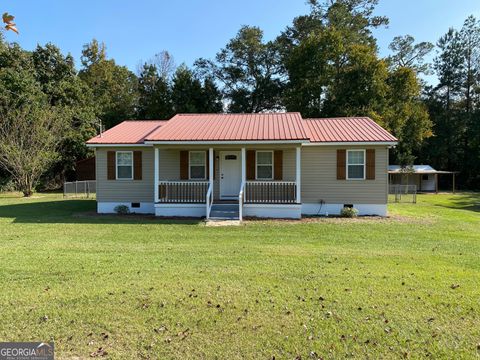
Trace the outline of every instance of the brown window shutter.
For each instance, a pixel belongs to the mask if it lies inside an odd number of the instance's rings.
[[[142,180],[142,151],[134,151],[133,154],[134,175],[134,180]]]
[[[255,175],[256,157],[255,159],[256,154],[255,150],[247,150],[246,155],[246,179],[249,180],[255,180]]]
[[[114,151],[108,151],[107,154],[107,180],[116,180],[116,152]]]
[[[369,180],[374,180],[375,178],[375,149],[367,149],[366,152],[366,179]]]
[[[346,178],[346,150],[344,149],[337,149],[337,180],[345,180]]]
[[[187,151],[180,151],[180,179],[183,180],[188,180],[189,176],[189,168],[188,170],[189,162],[189,152]]]
[[[275,150],[274,153],[274,180],[283,180],[283,151],[281,150]]]

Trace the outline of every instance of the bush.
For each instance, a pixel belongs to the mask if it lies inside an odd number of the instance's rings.
[[[344,217],[349,218],[353,218],[358,216],[358,210],[352,207],[344,207],[341,211],[341,216]]]
[[[117,205],[114,209],[115,212],[120,215],[126,215],[130,213],[128,206],[124,205]]]

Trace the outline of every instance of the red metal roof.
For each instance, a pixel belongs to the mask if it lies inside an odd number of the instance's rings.
[[[130,121],[125,121],[108,130],[103,132],[102,136],[98,135],[87,141],[87,144],[143,144],[145,137],[162,126],[167,123],[167,120],[156,120],[142,121],[128,120]]]
[[[328,118],[304,119],[305,129],[309,137],[311,142],[397,142],[396,138],[371,119],[367,117],[347,117],[343,118]]]
[[[132,121],[125,121],[103,133],[101,137],[97,136],[89,140],[86,144],[142,144],[145,140],[153,141],[284,141],[337,142],[396,142],[397,139],[368,117],[359,117],[302,119],[300,113],[263,113],[261,114],[178,114],[170,120]]]
[[[302,123],[303,121],[300,113],[261,113],[259,114],[179,114],[173,117],[168,123],[147,136],[145,140],[158,141],[281,141],[304,140],[309,140]]]

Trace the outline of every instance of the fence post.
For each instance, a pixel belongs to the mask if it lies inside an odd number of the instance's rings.
[[[75,181],[75,197],[77,197],[77,181]]]

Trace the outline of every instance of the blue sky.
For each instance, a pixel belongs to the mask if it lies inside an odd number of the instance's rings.
[[[0,12],[7,11],[15,15],[20,34],[7,33],[7,40],[19,42],[25,49],[32,49],[39,43],[53,42],[65,52],[70,52],[78,61],[82,45],[95,38],[106,43],[108,55],[134,71],[141,59],[145,60],[164,49],[172,53],[177,64],[184,62],[190,66],[197,57],[210,58],[234,36],[242,24],[255,25],[263,28],[266,39],[272,39],[291,22],[294,17],[307,12],[308,8],[304,0],[181,0],[174,1],[152,0],[1,0]],[[381,55],[388,55],[388,45],[395,35],[411,34],[419,41],[435,41],[452,26],[459,27],[470,13],[480,18],[480,0],[381,0],[376,13],[390,17],[389,28],[376,31]]]

